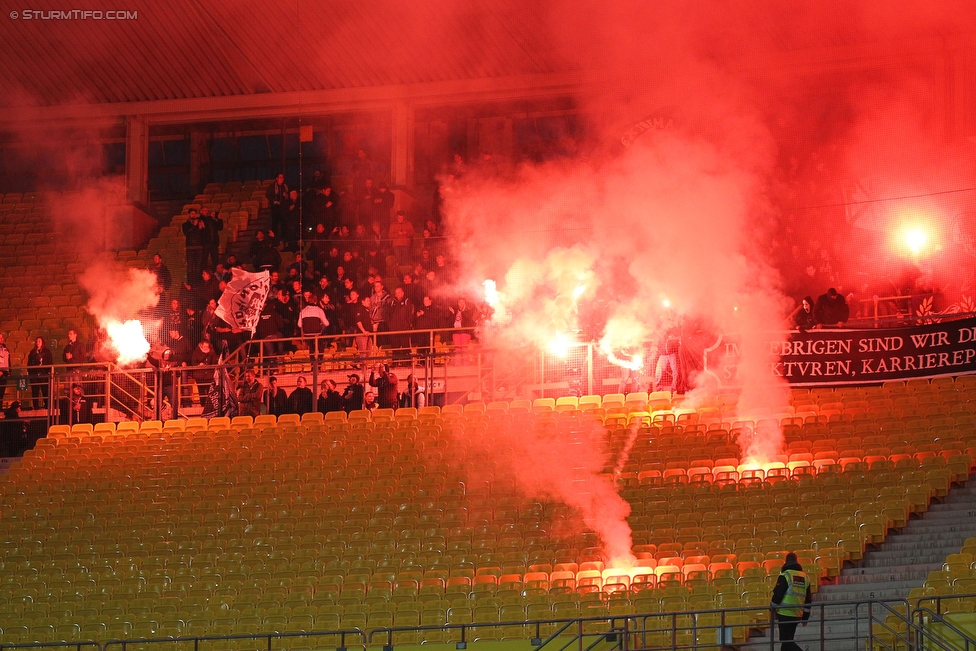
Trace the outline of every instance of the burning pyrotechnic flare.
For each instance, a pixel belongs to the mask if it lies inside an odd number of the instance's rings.
[[[89,294],[88,309],[108,335],[107,350],[99,351],[123,365],[143,361],[150,348],[141,322],[131,318],[140,311],[155,306],[159,298],[155,274],[145,269],[121,268],[111,263],[98,262],[90,266],[79,280]]]
[[[617,356],[612,350],[606,353],[608,361],[613,364],[632,371],[640,371],[643,367],[643,356],[636,354],[627,358]]]
[[[632,350],[641,346],[646,337],[646,332],[644,326],[637,318],[630,314],[619,314],[613,316],[607,323],[602,337],[599,344],[600,351],[605,355],[610,363],[632,371],[642,370],[644,361],[642,356],[638,353],[626,353],[625,350]]]
[[[118,363],[123,366],[143,361],[150,350],[151,346],[146,338],[140,320],[130,320],[122,322],[114,320],[109,320],[104,324],[108,339],[109,345],[116,353]]]
[[[495,281],[491,279],[486,279],[483,283],[485,302],[494,309],[497,309],[500,304],[500,299]]]
[[[578,284],[573,293],[573,299],[574,303],[578,301],[581,296],[585,293],[587,289],[587,285],[580,283],[582,284]]]
[[[919,227],[915,227],[907,230],[904,234],[904,240],[905,244],[913,256],[918,256],[925,247],[928,241],[928,236],[925,230]]]
[[[554,355],[560,358],[566,358],[573,343],[573,341],[566,333],[556,333],[547,346],[549,351]]]

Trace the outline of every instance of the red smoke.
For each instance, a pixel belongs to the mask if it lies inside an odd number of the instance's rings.
[[[780,277],[762,244],[775,234],[783,207],[779,189],[782,161],[794,147],[813,147],[835,152],[836,160],[853,159],[856,148],[874,139],[869,162],[883,159],[886,148],[946,152],[940,137],[914,112],[895,112],[885,130],[877,119],[892,102],[918,107],[917,90],[932,81],[932,65],[876,66],[877,57],[898,60],[922,38],[968,35],[962,24],[973,24],[973,8],[960,4],[935,9],[910,3],[850,3],[830,9],[801,3],[600,3],[583,1],[552,4],[551,37],[584,73],[585,89],[574,98],[585,119],[586,138],[576,146],[586,157],[522,166],[507,178],[474,174],[447,183],[444,211],[452,231],[460,236],[454,256],[464,265],[468,287],[493,279],[506,309],[497,343],[534,343],[542,347],[567,326],[566,312],[551,308],[573,304],[560,276],[587,275],[587,291],[608,299],[607,328],[602,332],[604,352],[624,348],[641,339],[655,341],[671,315],[707,322],[715,331],[739,334],[741,393],[734,418],[754,418],[787,411],[787,386],[769,374],[768,342],[787,327],[783,317],[796,297],[784,296]],[[765,428],[752,437],[742,459],[759,463],[782,451],[782,432]],[[541,462],[521,470],[520,483],[531,486],[539,466],[547,468],[564,453],[566,445],[539,448]],[[623,536],[602,522],[600,534],[613,557]],[[560,490],[558,497],[577,506],[586,499]],[[650,115],[652,127],[641,134],[634,124]],[[608,517],[625,527],[620,511],[608,511]],[[861,57],[860,61],[838,65],[832,58]],[[865,90],[885,88],[888,96]]]
[[[531,417],[519,417],[518,423],[503,419],[491,424],[484,432],[467,429],[454,431],[455,441],[460,453],[452,457],[452,462],[461,466],[471,481],[486,480],[500,483],[511,479],[521,497],[544,502],[554,501],[567,505],[577,512],[585,528],[596,532],[603,543],[608,564],[627,565],[633,561],[631,531],[626,519],[630,512],[630,505],[618,495],[612,479],[602,473],[607,464],[606,431],[600,424],[585,416],[550,413]]]

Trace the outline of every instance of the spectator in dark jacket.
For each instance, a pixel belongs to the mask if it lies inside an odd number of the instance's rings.
[[[63,361],[67,364],[81,364],[89,362],[90,356],[84,343],[79,340],[77,331],[72,328],[67,331],[68,341],[64,348],[62,356]]]
[[[207,236],[205,223],[201,220],[197,210],[191,208],[187,222],[182,223],[182,231],[185,237],[186,269],[186,283],[194,287],[199,284],[204,261],[204,251]]]
[[[814,308],[814,303],[812,297],[807,296],[802,299],[801,303],[794,312],[792,318],[793,324],[798,330],[803,331],[815,328],[817,324]]]
[[[417,331],[434,330],[445,327],[447,319],[445,311],[433,301],[431,296],[425,295],[422,300],[422,304],[416,309],[414,326]],[[431,353],[432,335],[428,332],[418,332],[412,336],[413,344],[418,346],[418,352],[422,357]]]
[[[321,392],[318,397],[317,404],[317,411],[323,413],[343,411],[343,403],[342,396],[338,393],[336,383],[330,379],[324,379],[321,384]]]
[[[172,283],[171,273],[166,265],[164,264],[160,255],[157,252],[153,257],[153,261],[148,270],[156,276],[158,288],[164,292],[168,291]]]
[[[284,321],[276,301],[267,300],[259,317],[255,332],[256,338],[260,340],[281,339],[283,335]],[[263,356],[272,357],[284,354],[284,341],[264,341],[262,345]]]
[[[305,376],[299,376],[297,380],[297,386],[289,396],[289,412],[301,415],[313,411],[313,394],[311,389],[307,387]]]
[[[36,337],[35,346],[30,352],[27,359],[28,373],[30,379],[32,395],[32,406],[34,410],[47,408],[49,393],[48,381],[53,363],[53,354],[46,346],[42,337]],[[38,400],[39,396],[43,399]]]
[[[284,390],[278,386],[278,382],[275,376],[269,377],[269,386],[266,397],[266,402],[268,413],[278,416],[289,412],[289,403],[288,398]]]
[[[826,326],[831,326],[842,327],[849,317],[849,307],[843,295],[839,294],[835,288],[830,288],[826,293],[822,295],[817,299],[814,311],[818,323],[821,327]]]
[[[216,265],[219,258],[220,232],[224,227],[224,223],[223,219],[219,217],[219,213],[215,213],[211,215],[208,207],[204,206],[201,210],[201,220],[205,227],[204,250],[202,261],[204,267],[213,269]]]
[[[356,346],[361,356],[366,356],[371,348],[370,334],[372,333],[372,323],[367,306],[360,302],[358,292],[352,289],[346,303],[344,315],[345,333],[355,335]]]
[[[266,234],[264,230],[258,230],[255,235],[255,239],[251,244],[249,248],[249,253],[252,265],[256,272],[264,270],[271,271],[278,270],[281,264],[281,258],[276,248],[277,242],[274,231],[270,229]]]
[[[360,382],[360,378],[358,374],[352,374],[348,376],[349,383],[343,393],[342,397],[344,410],[348,413],[352,411],[359,410],[363,408],[365,392],[365,388]]]
[[[221,281],[215,277],[209,269],[205,268],[201,270],[201,277],[197,288],[194,290],[192,303],[198,310],[202,310],[210,299],[219,300],[222,294]]]
[[[278,174],[274,183],[268,186],[266,193],[266,197],[268,201],[271,218],[272,230],[276,231],[280,231],[282,227],[285,214],[289,204],[289,189],[285,182],[284,174]]]
[[[403,287],[397,287],[394,291],[394,295],[389,307],[389,322],[390,330],[394,332],[413,329],[415,314],[415,306],[406,296]],[[394,362],[409,359],[412,342],[410,334],[390,335],[390,342],[394,350],[393,355]]]
[[[369,384],[377,388],[377,403],[379,408],[388,409],[395,409],[398,405],[399,397],[398,382],[398,378],[382,365],[377,365],[375,369],[370,373]]]
[[[238,390],[238,402],[240,415],[254,417],[259,415],[262,402],[263,402],[263,388],[260,382],[257,378],[253,370],[248,369]]]

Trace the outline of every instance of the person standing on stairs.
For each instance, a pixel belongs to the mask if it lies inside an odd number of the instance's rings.
[[[290,193],[283,173],[279,173],[276,177],[275,182],[267,187],[266,195],[271,216],[271,230],[276,233],[282,233],[283,222],[289,202],[289,197]]]
[[[796,555],[791,552],[786,557],[772,595],[771,604],[779,628],[782,651],[802,651],[801,647],[793,642],[796,629],[801,622],[805,626],[810,616],[811,591],[809,578],[802,570]]]

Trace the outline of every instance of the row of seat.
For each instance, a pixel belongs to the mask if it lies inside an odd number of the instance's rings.
[[[910,509],[924,509],[937,489],[927,482],[930,471],[950,481],[942,454],[918,459],[918,466],[877,466],[825,464],[805,478],[777,478],[776,467],[758,468],[753,483],[738,475],[729,483],[656,485],[619,471],[600,480],[617,482],[631,505],[638,565],[635,572],[609,568],[594,535],[553,535],[563,527],[576,527],[571,509],[518,496],[516,475],[481,458],[465,460],[471,442],[504,441],[512,426],[529,435],[567,433],[590,417],[575,410],[559,413],[549,404],[364,414],[204,421],[58,429],[0,482],[3,500],[12,507],[0,517],[0,525],[16,546],[5,549],[4,570],[34,590],[63,590],[85,585],[88,593],[143,598],[202,590],[210,603],[225,580],[236,590],[234,616],[246,617],[236,604],[247,604],[248,591],[284,589],[287,595],[305,594],[326,608],[369,605],[366,615],[395,603],[394,614],[444,599],[457,608],[501,608],[501,600],[518,597],[527,614],[531,595],[553,600],[530,605],[554,609],[560,590],[598,596],[592,608],[659,609],[668,589],[711,587],[741,604],[746,594],[765,595],[787,550],[799,551],[816,576],[829,575],[905,519]],[[667,426],[637,429],[641,456],[687,437],[700,449],[709,440],[706,428]],[[45,476],[75,481],[85,500],[45,484]],[[612,450],[632,433],[612,428],[605,436]],[[475,461],[487,472],[475,482],[465,473]],[[733,447],[732,431],[711,433]],[[921,436],[905,444],[916,447],[933,442]],[[804,526],[788,529],[780,525],[787,517]],[[192,620],[193,612],[178,612],[173,619]],[[796,443],[806,429],[798,426],[791,436]],[[914,504],[904,499],[905,491],[919,496]],[[279,560],[259,564],[257,555]]]
[[[43,193],[28,193],[19,197],[13,192],[0,205],[0,224],[4,229],[1,256],[5,261],[0,280],[0,329],[7,337],[7,344],[15,364],[23,364],[36,336],[43,336],[49,345],[64,339],[69,327],[84,327],[86,320],[80,311],[85,301],[77,284],[78,275],[82,269],[79,249],[67,239],[52,236],[53,221],[50,217]]]

